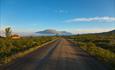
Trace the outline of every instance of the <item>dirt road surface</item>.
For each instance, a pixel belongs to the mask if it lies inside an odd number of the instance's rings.
[[[13,62],[0,68],[0,70],[109,70],[105,65],[101,63],[97,60],[94,58],[90,56],[85,52],[83,50],[76,46],[72,43],[65,39],[61,38],[60,39],[39,49],[31,53],[26,56],[16,60]]]

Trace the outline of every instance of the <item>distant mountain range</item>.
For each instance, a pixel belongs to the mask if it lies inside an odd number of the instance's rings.
[[[59,31],[52,29],[48,29],[46,30],[34,32],[22,32],[18,33],[14,32],[13,34],[18,34],[22,36],[43,36],[41,35],[46,36],[48,35],[49,36],[52,35],[50,36],[55,35],[75,35],[71,33],[66,31]],[[93,34],[106,35],[115,35],[115,30],[110,30],[112,31],[98,33],[93,33]],[[5,36],[5,32],[1,31],[0,34],[0,38],[4,37]],[[90,33],[89,32],[89,34],[90,34]],[[91,34],[92,34],[92,33],[91,32]]]
[[[72,33],[64,31],[59,31],[52,29],[49,29],[45,30],[36,32],[37,34],[50,35],[72,35]]]

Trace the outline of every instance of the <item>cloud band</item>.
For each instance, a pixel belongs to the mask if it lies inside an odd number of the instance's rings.
[[[75,23],[76,22],[115,22],[115,17],[105,16],[103,17],[99,17],[87,18],[76,18],[68,20],[65,21],[71,23],[73,22]]]

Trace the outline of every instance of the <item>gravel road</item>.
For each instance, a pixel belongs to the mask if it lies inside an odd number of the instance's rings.
[[[0,68],[0,70],[109,70],[105,65],[101,63],[97,60],[94,58],[90,56],[85,52],[78,47],[76,46],[72,43],[65,39],[61,38],[60,39],[56,41],[44,46],[33,52],[19,59],[15,60],[11,63]]]

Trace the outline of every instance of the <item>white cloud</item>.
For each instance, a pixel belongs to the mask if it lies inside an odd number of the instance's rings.
[[[78,22],[115,22],[115,17],[105,16],[101,17],[97,17],[87,18],[76,18],[68,20],[66,20],[66,22],[71,23],[75,22],[73,23]]]

